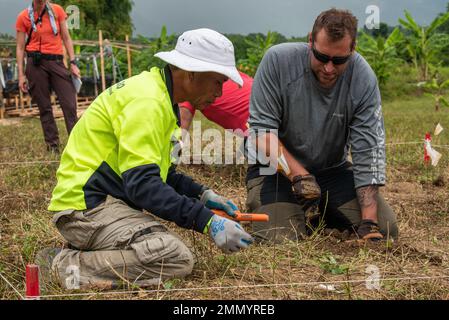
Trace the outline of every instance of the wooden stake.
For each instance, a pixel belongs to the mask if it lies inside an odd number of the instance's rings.
[[[100,29],[99,31],[99,40],[100,52],[101,70],[102,89],[102,91],[105,91],[106,89],[105,69],[104,60],[103,40],[103,38],[102,32]]]
[[[94,69],[93,71],[94,87],[94,94],[96,98],[98,95],[98,87],[97,83],[98,81],[97,74]],[[95,66],[96,67],[96,70],[98,70],[96,62],[95,63],[95,65],[94,64],[94,58],[96,60],[96,56],[94,57],[92,57],[92,62],[93,70]]]
[[[126,35],[126,48],[127,52],[128,70],[128,77],[131,77],[132,75],[132,66],[131,55],[129,43],[129,37],[130,36]]]

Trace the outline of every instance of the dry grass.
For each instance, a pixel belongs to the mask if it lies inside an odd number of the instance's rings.
[[[184,280],[172,279],[150,292],[135,290],[135,294],[101,295],[94,292],[85,296],[71,298],[94,299],[104,298],[125,299],[449,299],[449,278],[409,280],[403,278],[449,276],[449,160],[449,149],[441,149],[444,159],[437,169],[422,167],[422,145],[388,147],[389,168],[388,173],[389,182],[383,193],[398,216],[400,233],[400,239],[390,247],[386,244],[374,245],[361,245],[340,241],[338,237],[320,232],[305,240],[296,242],[289,241],[277,246],[255,245],[246,251],[230,256],[221,254],[206,236],[180,229],[169,223],[190,245],[197,258],[197,263],[192,274]],[[46,210],[55,181],[56,163],[25,166],[0,164],[0,271],[20,292],[24,292],[24,272],[26,264],[33,261],[37,251],[47,246],[60,246],[64,241],[50,223],[50,216]],[[425,99],[417,99],[412,102],[393,102],[384,106],[388,141],[419,141],[425,132],[432,130],[437,119],[449,131],[449,114],[446,110],[437,114],[422,115],[420,110],[430,102]],[[35,119],[8,126],[0,126],[0,163],[38,160],[53,161],[58,160],[45,152],[39,121]],[[241,208],[245,206],[244,166],[227,167],[194,165],[182,166],[181,170],[236,201]],[[366,289],[366,267],[376,265],[383,279],[380,290]],[[0,299],[17,299],[17,295],[0,278]],[[316,287],[321,282],[335,282],[335,291],[328,291]],[[437,144],[449,145],[449,132],[444,132]],[[65,294],[56,284],[47,294]],[[58,122],[60,131],[64,130],[62,122]]]

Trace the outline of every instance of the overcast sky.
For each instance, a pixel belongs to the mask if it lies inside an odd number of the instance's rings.
[[[247,34],[253,32],[260,32],[265,33],[270,30],[279,32],[287,36],[304,36],[309,32],[317,15],[323,10],[333,7],[350,9],[359,19],[359,27],[363,26],[368,15],[365,12],[368,5],[377,5],[380,9],[380,20],[391,25],[396,25],[399,17],[403,16],[404,9],[408,9],[420,24],[428,24],[436,17],[438,13],[446,11],[446,7],[449,0],[311,0],[170,0],[134,0],[134,5],[132,17],[135,28],[134,35],[139,34],[150,36],[158,35],[162,26],[166,25],[169,33],[180,33],[186,30],[202,27],[208,27],[223,33],[234,33]],[[0,0],[0,32],[13,34],[16,16],[18,12],[26,7],[30,0]]]

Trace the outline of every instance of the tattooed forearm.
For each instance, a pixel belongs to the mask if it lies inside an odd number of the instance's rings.
[[[371,207],[377,204],[378,186],[376,185],[371,185],[369,186],[361,187],[356,190],[359,204],[362,209],[365,208]]]

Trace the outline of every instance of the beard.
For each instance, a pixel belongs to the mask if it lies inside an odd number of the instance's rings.
[[[322,72],[319,72],[317,78],[320,84],[324,87],[330,87],[334,85],[338,78],[338,74],[336,73],[328,75]]]

